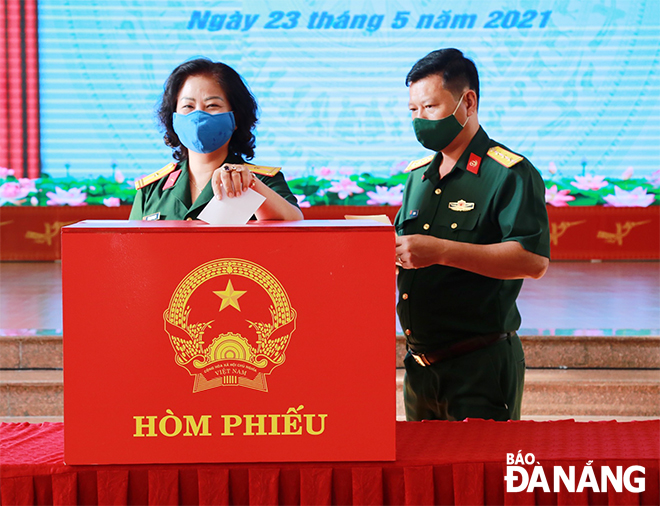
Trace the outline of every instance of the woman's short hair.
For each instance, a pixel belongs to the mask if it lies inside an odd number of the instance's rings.
[[[206,75],[214,78],[223,90],[235,117],[236,128],[230,140],[228,148],[230,153],[240,155],[247,159],[254,158],[255,138],[253,131],[258,120],[257,116],[258,106],[256,100],[239,74],[228,65],[205,58],[199,58],[184,62],[173,71],[165,82],[163,94],[157,111],[158,119],[165,132],[164,136],[165,144],[174,149],[173,156],[176,160],[185,160],[188,156],[188,149],[182,145],[173,128],[173,114],[176,110],[178,95],[187,78],[191,76]]]

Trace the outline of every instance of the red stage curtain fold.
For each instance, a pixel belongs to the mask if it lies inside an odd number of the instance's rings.
[[[433,466],[421,466],[417,467],[406,467],[404,470],[405,494],[405,505],[432,505],[434,502],[434,483]]]
[[[381,466],[373,467],[356,467],[352,469],[352,483],[353,505],[372,505],[377,506],[383,504],[383,475]]]
[[[657,503],[660,503],[660,459],[650,460],[645,459],[640,461],[642,466],[644,466],[646,470],[646,489],[641,495],[641,505],[646,506],[656,506]]]
[[[148,479],[149,500],[148,504],[155,506],[175,506],[179,504],[179,473],[177,469],[159,469],[155,470],[149,470]]]
[[[322,506],[328,506],[331,504],[332,492],[332,477],[333,473],[332,468],[302,468],[300,472],[300,504],[303,506],[311,506],[315,505]]]
[[[454,504],[453,475],[452,465],[450,464],[434,465],[434,500],[435,504],[443,506],[449,506]]]
[[[35,504],[34,491],[34,485],[32,476],[23,476],[10,478],[3,477],[0,481],[0,496],[3,505],[8,505],[25,506]]]
[[[119,506],[128,504],[128,490],[129,472],[126,470],[99,470],[97,474],[98,504],[101,506]]]
[[[389,505],[401,505],[406,504],[405,495],[405,487],[404,468],[398,467],[385,467],[383,470],[383,486],[384,504]]]
[[[66,506],[76,504],[78,504],[77,483],[77,473],[73,472],[57,474],[52,476],[52,484],[53,506]]]
[[[279,484],[280,470],[276,468],[258,468],[249,470],[249,505],[262,505],[267,506],[279,504]]]
[[[484,505],[484,463],[463,463],[453,465],[453,482],[455,505],[470,505],[475,506]]]
[[[214,505],[221,506],[229,505],[229,469],[200,469],[198,472],[198,480],[199,502],[200,506],[210,506]]]
[[[657,505],[660,487],[658,445],[659,421],[620,423],[613,422],[577,423],[572,421],[550,422],[487,422],[471,420],[467,422],[397,423],[398,461],[392,462],[350,463],[189,464],[114,466],[67,466],[62,461],[63,424],[0,424],[0,501],[2,505],[93,504],[243,504],[383,504],[388,505],[421,504],[520,504]],[[575,487],[579,484],[582,469],[590,461],[600,487],[601,468],[608,465],[615,473],[617,465],[625,469],[635,465],[643,466],[646,489],[642,494],[627,491],[615,492],[609,483],[607,492],[590,490],[568,493],[563,485],[559,493],[545,492],[537,486],[533,492],[505,493],[506,452],[521,449],[535,454],[544,471],[549,487],[554,490],[554,467],[576,468]],[[488,447],[483,446],[483,440],[492,441]],[[536,464],[526,467],[530,474]]]

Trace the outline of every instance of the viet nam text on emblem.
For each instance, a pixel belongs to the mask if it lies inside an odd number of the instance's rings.
[[[285,361],[285,352],[296,326],[296,311],[292,308],[287,294],[280,282],[263,267],[244,259],[226,258],[211,261],[196,268],[179,283],[164,314],[165,328],[175,353],[175,362],[194,377],[193,393],[223,386],[240,386],[267,392],[266,376]]]
[[[474,209],[475,205],[475,204],[471,202],[467,202],[464,200],[460,200],[456,202],[450,202],[449,205],[449,209],[453,210],[454,211],[470,211]]]

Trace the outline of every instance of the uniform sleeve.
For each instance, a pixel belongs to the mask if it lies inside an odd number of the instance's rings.
[[[288,202],[297,207],[299,207],[296,198],[291,191],[282,173],[279,172],[273,176],[266,176],[258,174],[255,174],[259,179]]]
[[[143,217],[143,194],[142,189],[138,190],[134,199],[133,205],[130,213],[129,220],[141,220]]]
[[[504,183],[497,193],[496,201],[499,211],[498,220],[502,233],[502,242],[509,241],[518,241],[525,250],[545,257],[550,258],[550,243],[548,218],[545,200],[545,186],[542,178],[534,166],[526,160],[511,168]]]

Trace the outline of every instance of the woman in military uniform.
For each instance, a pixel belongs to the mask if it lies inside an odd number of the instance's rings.
[[[303,216],[279,168],[250,165],[245,160],[253,159],[255,143],[254,128],[257,121],[257,104],[241,77],[230,66],[203,58],[185,62],[177,67],[167,79],[158,112],[159,120],[165,132],[165,143],[173,149],[173,156],[177,162],[170,163],[158,171],[136,181],[137,193],[129,219],[158,220],[194,220],[212,198],[237,198],[250,187],[267,199],[255,213],[258,220],[302,220]]]

